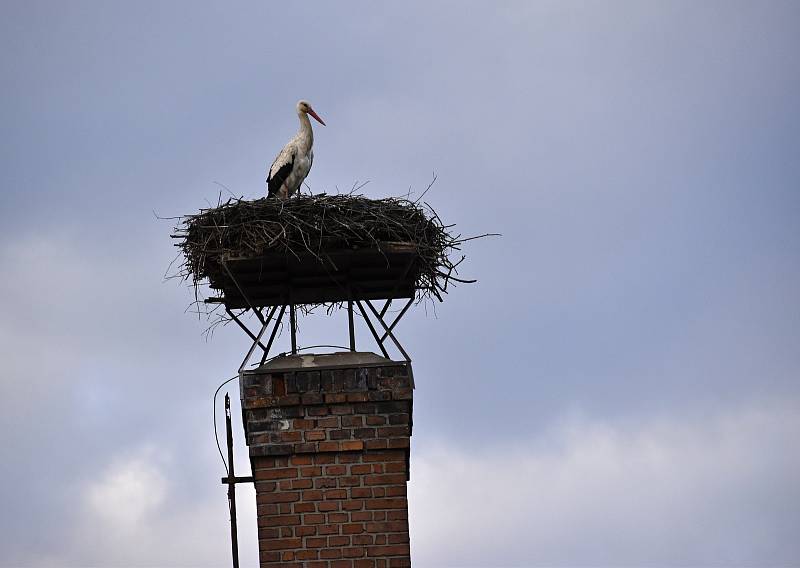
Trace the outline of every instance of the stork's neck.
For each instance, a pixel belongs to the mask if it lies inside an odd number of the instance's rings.
[[[305,151],[307,151],[313,146],[313,132],[308,115],[300,111],[298,114],[300,122],[300,128],[296,136],[299,142]]]

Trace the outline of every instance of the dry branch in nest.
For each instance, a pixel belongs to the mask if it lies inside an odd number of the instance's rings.
[[[419,299],[434,297],[440,300],[453,283],[475,282],[458,278],[457,267],[465,258],[458,254],[462,243],[470,239],[451,232],[453,225],[445,225],[429,205],[423,205],[401,198],[370,199],[359,195],[318,195],[297,195],[287,200],[264,198],[251,201],[231,199],[220,205],[182,218],[173,235],[185,258],[178,275],[197,286],[208,281],[212,288],[222,289],[223,300],[228,306],[233,292],[223,284],[231,262],[262,262],[255,282],[248,290],[266,290],[262,281],[265,272],[263,259],[267,257],[292,259],[307,266],[312,263],[335,268],[343,254],[351,256],[350,251],[379,251],[388,260],[387,251],[401,247],[413,262],[410,274],[411,293]],[[346,279],[338,285],[351,285]],[[241,302],[250,301],[246,296]]]

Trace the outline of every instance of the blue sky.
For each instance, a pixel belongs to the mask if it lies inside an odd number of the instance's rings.
[[[800,10],[794,2],[564,2],[304,3],[6,2],[0,7],[1,139],[0,279],[0,392],[7,405],[0,417],[1,566],[216,566],[228,560],[226,505],[210,424],[210,394],[235,371],[248,344],[238,330],[225,327],[207,341],[204,322],[185,312],[192,291],[162,277],[174,255],[168,222],[155,217],[188,214],[217,200],[222,183],[238,196],[262,197],[267,166],[297,128],[294,103],[306,97],[329,125],[315,129],[315,165],[307,181],[315,192],[345,190],[360,180],[368,197],[421,193],[435,174],[439,176],[425,200],[465,234],[499,232],[504,236],[470,243],[464,273],[480,283],[455,289],[435,311],[420,306],[403,321],[398,334],[412,355],[417,383],[410,491],[413,559],[417,566],[751,566],[800,564],[796,530],[800,523],[800,458],[793,449],[800,430],[800,232],[800,105]],[[302,344],[341,342],[342,323],[317,316],[302,322]],[[241,488],[242,557],[254,563],[256,548],[251,490]]]

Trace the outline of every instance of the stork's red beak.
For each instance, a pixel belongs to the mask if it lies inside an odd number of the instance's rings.
[[[320,123],[324,126],[326,125],[324,121],[320,118],[312,108],[309,108],[308,113]]]

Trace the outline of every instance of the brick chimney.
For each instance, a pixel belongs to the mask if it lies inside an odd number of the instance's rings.
[[[393,361],[370,353],[347,352],[328,355],[299,355],[282,357],[242,375],[241,388],[243,418],[257,496],[258,534],[261,566],[291,566],[313,568],[391,568],[410,567],[407,490],[412,413],[412,375],[410,363]]]

